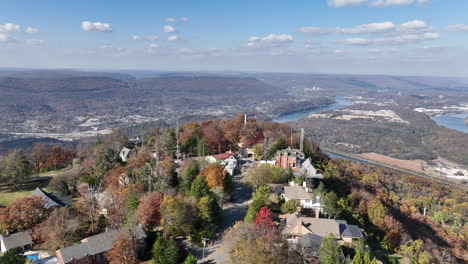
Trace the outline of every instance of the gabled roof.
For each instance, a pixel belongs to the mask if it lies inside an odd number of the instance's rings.
[[[221,160],[223,161],[235,155],[233,154],[235,153],[225,152],[227,153],[222,153],[214,155],[212,155],[210,156],[217,160]]]
[[[354,225],[342,224],[340,224],[340,229],[341,237],[348,238],[358,238],[363,237],[363,236],[358,226]]]
[[[58,197],[41,189],[41,188],[37,187],[29,196],[30,197],[36,196],[40,197],[42,201],[47,202],[44,206],[45,209],[47,209],[58,206],[67,206],[71,205],[73,201],[70,196],[61,197],[61,198]]]
[[[312,199],[311,194],[311,193],[306,192],[304,188],[299,186],[285,186],[284,189],[284,197],[288,199],[300,200],[311,199]]]
[[[11,234],[7,236],[0,236],[1,243],[3,243],[4,249],[9,250],[18,247],[22,247],[33,244],[31,236],[31,230],[26,230],[28,231],[24,231]]]
[[[113,230],[99,234],[83,239],[81,244],[77,244],[58,250],[57,252],[62,258],[64,263],[68,263],[74,260],[83,258],[87,256],[95,255],[103,253],[108,251],[112,248],[113,244],[121,233],[130,229],[125,227],[124,228],[118,229]],[[146,234],[140,226],[138,226],[130,230],[135,239],[138,240],[145,238]]]
[[[306,177],[311,178],[323,179],[323,175],[316,170],[312,163],[310,158],[309,158],[304,161],[302,165],[302,169],[306,175]]]
[[[317,252],[321,245],[322,239],[322,237],[311,233],[304,235],[298,239],[298,243],[303,247],[306,248],[313,253],[316,252]]]

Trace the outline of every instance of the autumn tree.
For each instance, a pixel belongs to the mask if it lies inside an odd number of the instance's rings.
[[[79,199],[75,202],[74,207],[77,211],[85,215],[85,219],[89,227],[87,231],[89,233],[96,234],[105,227],[105,222],[104,225],[99,221],[101,213],[101,207],[100,203],[108,198],[104,195],[100,194],[102,189],[96,187],[88,186],[84,186],[79,189],[80,195]]]
[[[265,186],[261,186],[263,187],[258,188],[253,195],[251,203],[249,205],[247,212],[245,216],[244,221],[248,223],[254,221],[256,217],[257,213],[261,208],[266,206],[269,202],[269,197],[271,193],[270,188]]]
[[[368,203],[367,209],[367,213],[369,217],[369,220],[375,225],[380,228],[384,228],[385,226],[385,217],[387,214],[387,210],[380,200],[377,198],[372,198]]]
[[[29,198],[19,198],[15,200],[12,204],[5,208],[0,208],[0,229],[5,233],[12,233],[20,231],[29,229],[46,219],[49,211],[44,208],[45,202],[41,201],[41,197],[34,196]]]
[[[112,244],[112,249],[106,252],[106,256],[110,264],[135,264],[139,263],[137,256],[137,252],[135,243],[131,234],[129,231],[125,231],[120,233],[116,241]]]
[[[321,245],[318,252],[319,252],[319,257],[320,263],[327,264],[339,264],[344,263],[344,259],[340,246],[336,240],[336,239],[333,234],[329,234],[329,235],[323,238],[322,241]]]
[[[224,247],[229,255],[232,263],[245,263],[268,264],[299,263],[303,263],[301,261],[290,259],[290,255],[288,253],[288,242],[274,229],[268,229],[258,228],[253,225],[248,223],[238,222],[227,231],[223,239]]]
[[[288,175],[284,169],[276,167],[266,164],[262,164],[255,168],[249,170],[244,176],[243,181],[247,183],[256,189],[261,186],[264,186],[270,183],[286,183],[288,179]]]
[[[223,190],[224,190],[225,186],[225,182],[226,172],[223,167],[219,164],[211,164],[203,170],[201,171],[200,175],[205,178],[207,183],[210,188],[215,188],[213,187],[217,186]]]
[[[206,144],[210,153],[222,153],[228,150],[230,145],[230,144],[229,140],[225,137],[223,129],[218,122],[217,122],[209,121],[211,122],[207,122],[203,123],[202,127],[202,131],[205,139],[206,140]]]
[[[50,154],[50,148],[48,143],[44,142],[39,142],[35,144],[34,145],[29,155],[31,162],[33,162],[36,173],[39,173],[41,168],[43,168]]]
[[[199,221],[197,209],[195,202],[193,198],[184,197],[180,195],[173,196],[167,195],[161,205],[161,209],[162,217],[161,224],[163,228],[165,236],[178,235],[189,235],[195,233],[195,227],[198,221]]]
[[[137,218],[142,227],[146,229],[150,229],[154,228],[160,224],[161,218],[161,205],[163,201],[163,194],[154,192],[152,193],[147,193],[140,198],[140,202],[135,212]]]
[[[56,170],[67,166],[71,164],[71,160],[72,161],[74,156],[74,152],[70,145],[63,149],[58,145],[52,147],[50,155],[47,158],[47,162],[46,160],[45,167],[48,169],[52,169]]]
[[[30,178],[32,174],[32,170],[29,162],[23,152],[19,150],[13,150],[7,155],[0,166],[0,175],[3,175],[2,182],[13,185],[19,191],[19,187],[23,184]]]
[[[47,220],[40,224],[37,231],[38,235],[44,242],[41,246],[45,249],[52,252],[60,248],[69,246],[80,240],[84,236],[87,229],[83,216],[76,213],[67,208],[59,208],[54,210]]]
[[[262,207],[258,213],[257,214],[254,223],[255,226],[262,228],[272,228],[274,224],[273,223],[273,213],[266,207]]]

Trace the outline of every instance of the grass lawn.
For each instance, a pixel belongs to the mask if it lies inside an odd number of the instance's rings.
[[[10,205],[13,201],[19,198],[21,198],[29,196],[36,187],[44,188],[50,182],[48,181],[45,181],[37,183],[32,183],[24,185],[18,190],[11,189],[7,190],[1,190],[0,193],[0,206],[6,206]]]

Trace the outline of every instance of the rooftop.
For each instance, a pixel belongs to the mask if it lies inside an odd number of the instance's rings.
[[[284,186],[284,197],[289,199],[298,200],[312,199],[311,194],[311,193],[306,192],[306,191],[303,187],[297,186]]]
[[[59,197],[51,193],[49,193],[45,191],[38,187],[30,194],[30,196],[28,197],[36,196],[40,197],[42,201],[46,202],[47,203],[43,207],[47,209],[58,206],[69,206],[73,204],[72,196],[69,196]]]
[[[6,250],[7,250],[18,247],[22,247],[33,244],[31,236],[31,230],[26,230],[28,231],[24,231],[11,234],[7,236],[4,236],[0,235],[0,239],[4,246]]]

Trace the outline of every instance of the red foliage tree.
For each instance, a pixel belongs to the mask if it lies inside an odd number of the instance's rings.
[[[266,207],[262,207],[258,213],[257,214],[254,223],[255,226],[262,228],[272,228],[273,226],[273,213]]]
[[[127,232],[122,232],[114,243],[111,250],[110,250],[105,254],[110,264],[134,264],[138,263],[136,248],[135,244],[129,231],[125,231]]]
[[[48,210],[44,209],[45,202],[41,201],[41,197],[34,197],[27,198],[20,198],[16,200],[9,206],[5,208],[0,208],[0,229],[2,229],[4,233],[10,233],[30,229],[44,220],[45,220],[48,214]]]
[[[154,192],[152,193],[148,193],[140,198],[140,202],[135,212],[138,219],[141,225],[146,229],[150,229],[155,227],[160,224],[161,216],[160,207],[163,200],[163,195],[160,193]]]

